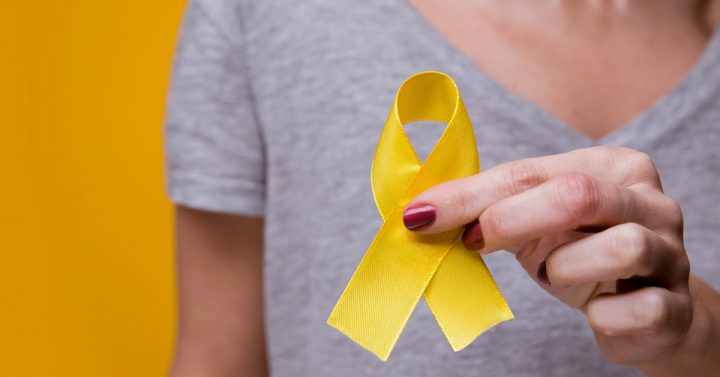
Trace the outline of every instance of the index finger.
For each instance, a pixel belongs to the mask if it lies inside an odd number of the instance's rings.
[[[624,186],[644,182],[654,186],[660,187],[659,179],[651,160],[646,154],[629,149],[612,147],[597,147],[577,150],[561,154],[525,159],[502,164],[476,175],[439,184],[418,195],[409,202],[404,213],[405,224],[407,228],[422,233],[433,233],[446,231],[466,224],[478,218],[484,209],[501,200],[521,193],[540,185],[554,177],[576,172],[599,178]]]

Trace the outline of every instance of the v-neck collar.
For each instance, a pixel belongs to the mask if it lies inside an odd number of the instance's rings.
[[[497,103],[512,116],[516,116],[521,123],[527,127],[529,132],[546,135],[550,132],[558,142],[570,142],[578,146],[609,145],[629,146],[642,149],[643,146],[672,128],[680,126],[687,117],[717,95],[720,90],[720,25],[716,28],[696,62],[678,83],[671,90],[655,101],[647,108],[634,116],[631,120],[602,138],[594,139],[573,128],[542,107],[530,100],[507,89],[452,44],[430,24],[428,20],[407,0],[402,0],[402,6],[409,12],[412,23],[419,26],[420,37],[426,39],[432,46],[440,49],[439,53],[446,59],[450,59],[470,78],[471,84],[477,83],[496,96]],[[528,123],[527,119],[533,119],[532,125]]]

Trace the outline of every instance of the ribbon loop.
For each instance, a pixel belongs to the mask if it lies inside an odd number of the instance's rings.
[[[375,202],[384,222],[329,317],[328,323],[383,360],[387,360],[400,334],[420,297],[424,296],[452,348],[457,351],[467,346],[482,332],[498,323],[512,318],[512,314],[480,256],[464,248],[459,239],[462,228],[427,236],[406,230],[402,221],[402,212],[406,204],[419,193],[441,182],[468,176],[479,172],[477,149],[470,120],[453,79],[443,73],[430,71],[411,76],[400,87],[381,135],[373,162],[371,178]],[[447,127],[424,163],[420,162],[403,128],[403,124],[423,120],[446,122]]]

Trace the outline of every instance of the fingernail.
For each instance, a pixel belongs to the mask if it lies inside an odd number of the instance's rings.
[[[484,238],[481,227],[478,220],[474,220],[474,221],[466,225],[466,227],[462,237],[462,241],[465,246],[470,250],[476,250],[481,249],[484,245]]]
[[[434,207],[427,205],[416,205],[405,209],[403,216],[403,220],[404,224],[407,229],[412,230],[431,224],[435,221],[436,217],[436,213]]]
[[[543,261],[539,266],[536,274],[539,281],[544,284],[548,285],[552,285],[547,274],[546,265],[546,261]]]

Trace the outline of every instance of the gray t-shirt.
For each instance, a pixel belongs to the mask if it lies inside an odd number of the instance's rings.
[[[284,377],[363,376],[631,376],[639,373],[608,362],[599,351],[583,315],[559,302],[534,283],[509,253],[496,253],[485,259],[517,318],[487,331],[465,350],[454,354],[423,301],[414,312],[388,362],[384,363],[326,324],[326,319],[382,222],[373,201],[369,173],[376,145],[397,88],[406,77],[423,70],[445,71],[456,80],[472,119],[483,169],[515,159],[558,153],[594,145],[621,145],[645,151],[655,159],[667,193],[681,204],[685,217],[686,244],[694,273],[720,289],[720,33],[716,33],[699,61],[676,88],[618,131],[596,142],[583,136],[532,103],[507,91],[447,43],[406,1],[286,1],[198,0],[190,2],[181,30],[168,103],[166,131],[169,194],[175,203],[200,209],[264,217],[267,334],[272,375]],[[423,154],[430,150],[442,128],[435,124],[406,126],[414,145]]]

